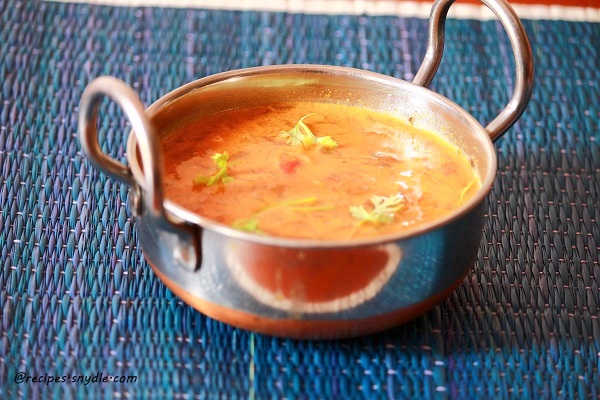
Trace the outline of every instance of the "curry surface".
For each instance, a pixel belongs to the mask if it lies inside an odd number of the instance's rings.
[[[438,135],[418,129],[392,116],[365,109],[336,104],[304,102],[292,102],[267,106],[243,108],[204,116],[177,129],[162,139],[165,163],[165,187],[168,198],[189,210],[228,226],[254,217],[262,234],[292,238],[331,239],[346,239],[377,236],[397,232],[441,217],[469,199],[480,187],[480,181],[468,158],[456,147]],[[368,212],[374,208],[369,199],[374,195],[391,196],[404,195],[402,207],[390,223],[361,222],[351,215],[348,207],[362,205]],[[315,136],[330,136],[340,145],[332,150],[317,147],[291,146],[280,134],[293,128],[302,117],[311,113],[316,113],[303,120]],[[199,175],[210,176],[218,170],[211,156],[227,151],[230,156],[227,171],[234,181],[208,186],[191,182]],[[295,207],[280,204],[301,199]]]

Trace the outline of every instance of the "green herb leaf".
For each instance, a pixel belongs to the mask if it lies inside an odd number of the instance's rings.
[[[259,216],[268,211],[273,209],[286,207],[290,210],[300,212],[311,212],[329,210],[333,209],[337,206],[330,205],[310,206],[317,201],[317,197],[309,197],[293,200],[285,201],[268,206],[257,212],[249,218],[239,219],[233,222],[232,227],[242,231],[265,234],[259,227]]]
[[[316,202],[318,198],[314,197],[306,197],[308,198],[304,198],[298,199],[285,201],[281,202],[268,206],[261,211],[262,212],[263,212],[270,209],[278,207],[290,206],[302,204],[311,204]]]
[[[316,142],[319,145],[325,148],[334,148],[338,146],[338,143],[334,140],[333,140],[331,136],[325,136],[323,137],[317,137]]]
[[[323,206],[317,206],[297,207],[291,207],[288,209],[295,211],[311,212],[318,211],[323,211],[330,210],[336,208],[336,206],[330,205],[325,205]]]
[[[252,217],[247,219],[239,219],[233,222],[232,227],[235,229],[247,232],[251,232],[261,234],[265,234],[260,228],[258,219],[256,215]]]
[[[463,203],[464,197],[469,190],[476,182],[477,181],[473,181],[463,189],[460,195],[459,200],[459,205],[462,205]]]
[[[367,211],[364,206],[352,206],[349,208],[352,216],[360,221],[360,224],[367,222],[371,222],[381,224],[386,223],[391,223],[395,217],[395,213],[400,210],[403,206],[404,199],[402,195],[398,194],[397,195],[388,197],[374,195],[370,200],[373,205],[373,210]]]
[[[303,116],[291,130],[281,132],[280,137],[284,137],[290,145],[295,146],[303,145],[306,149],[316,144],[320,147],[330,149],[338,146],[337,142],[329,136],[319,137],[315,136],[307,125],[303,122],[305,118],[318,114],[313,113]]]
[[[213,175],[207,176],[200,175],[193,179],[194,185],[203,184],[207,186],[211,186],[217,183],[221,182],[224,184],[230,182],[234,180],[234,178],[228,175],[227,170],[229,158],[229,155],[226,150],[222,153],[216,153],[211,157],[218,169]]]

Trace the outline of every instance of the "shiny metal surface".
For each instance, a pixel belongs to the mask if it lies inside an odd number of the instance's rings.
[[[201,240],[205,258],[199,271],[192,272],[170,265],[165,258],[165,248],[156,237],[156,227],[140,220],[136,227],[146,257],[174,291],[190,298],[189,303],[207,315],[237,326],[269,334],[303,338],[334,338],[354,336],[375,332],[416,317],[423,304],[433,305],[431,300],[458,284],[473,265],[480,242],[485,201],[460,219],[423,235],[381,244],[340,248],[305,248],[265,245],[237,239],[206,229]],[[377,324],[371,325],[365,321],[378,320]],[[375,257],[376,252],[384,257]]]
[[[136,226],[145,256],[156,272],[173,291],[202,312],[231,324],[266,333],[305,338],[346,337],[373,332],[407,320],[435,304],[456,285],[473,265],[480,242],[485,200],[496,173],[496,157],[490,135],[499,135],[508,128],[506,118],[501,129],[488,132],[470,115],[448,99],[416,84],[357,69],[314,65],[284,65],[236,70],[204,78],[185,85],[164,96],[144,111],[138,97],[122,83],[112,78],[99,78],[86,89],[80,107],[80,136],[84,153],[96,167],[131,186],[139,207],[133,205],[139,214]],[[162,158],[159,139],[187,120],[248,104],[267,104],[292,97],[301,100],[345,103],[392,114],[421,128],[437,132],[456,145],[469,157],[481,178],[482,188],[473,198],[443,218],[393,235],[357,240],[302,240],[262,236],[236,230],[193,213],[170,201],[162,188]],[[127,149],[129,168],[101,154],[96,135],[97,106],[103,95],[112,98],[123,108],[133,127]],[[428,84],[438,65],[425,61],[426,68],[419,79]],[[433,7],[447,7],[436,18],[444,18],[450,2],[441,1]]]
[[[406,121],[411,120],[414,125],[447,136],[450,141],[457,144],[466,154],[474,159],[484,188],[491,187],[496,167],[495,149],[484,128],[467,112],[441,95],[405,81],[358,69],[316,65],[281,65],[235,70],[210,76],[187,84],[169,93],[150,106],[146,112],[160,135],[166,135],[172,127],[173,121],[199,117],[203,113],[211,113],[245,104],[260,105],[287,99],[292,95],[296,101],[311,100],[344,103],[349,101],[354,104],[392,114]],[[231,237],[277,246],[340,248],[350,246],[376,244],[422,234],[462,216],[485,198],[487,191],[482,190],[470,200],[442,218],[395,234],[374,238],[347,240],[298,240],[250,234],[219,224],[185,209],[167,199],[164,204],[167,212],[175,217],[218,232]],[[137,159],[131,156],[137,152],[136,135],[129,135],[127,150],[131,170],[141,188],[146,191],[142,169]]]
[[[198,227],[165,212],[163,189],[163,163],[159,137],[147,117],[143,105],[136,94],[126,84],[112,77],[101,77],[94,80],[85,90],[80,101],[79,128],[79,136],[83,152],[93,165],[105,173],[129,185],[132,189],[133,209],[148,219],[152,219],[155,225],[161,229],[161,236],[172,251],[172,263],[177,263],[190,270],[195,270],[199,264],[201,256],[198,243]],[[121,107],[132,126],[132,132],[138,146],[144,167],[144,173],[139,179],[134,179],[130,168],[103,154],[98,143],[97,128],[98,106],[104,96],[108,96]],[[145,190],[141,191],[138,183],[142,184]]]
[[[492,140],[496,140],[512,126],[523,113],[531,96],[533,85],[534,74],[533,59],[530,45],[523,27],[517,15],[513,9],[507,2],[499,0],[480,0],[494,12],[505,28],[512,46],[516,65],[515,72],[516,80],[512,96],[509,102],[496,118],[485,127]],[[432,7],[429,23],[429,34],[428,45],[425,58],[413,81],[414,84],[426,87],[430,84],[437,70],[442,59],[445,35],[444,31],[446,16],[450,7],[456,0],[437,0]]]

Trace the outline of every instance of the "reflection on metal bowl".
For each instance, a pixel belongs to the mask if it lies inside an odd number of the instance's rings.
[[[390,244],[365,248],[355,248],[341,249],[334,252],[324,249],[301,249],[281,248],[251,243],[233,243],[227,253],[227,263],[235,280],[256,300],[271,307],[295,314],[320,314],[346,310],[361,304],[377,295],[398,267],[401,256],[400,249],[394,244]]]

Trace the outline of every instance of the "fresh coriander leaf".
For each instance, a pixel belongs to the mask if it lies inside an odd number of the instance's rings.
[[[288,131],[281,131],[280,137],[285,138],[289,145],[296,146],[303,145],[306,149],[316,144],[321,147],[329,149],[337,147],[338,143],[330,136],[320,137],[315,136],[310,129],[304,122],[304,119],[310,116],[318,114],[313,113],[303,116],[293,128]]]
[[[240,219],[233,222],[232,227],[239,230],[261,234],[266,234],[260,229],[259,222],[259,216],[271,210],[278,208],[287,208],[290,210],[300,212],[309,212],[329,210],[336,208],[337,207],[332,205],[312,206],[317,200],[317,197],[307,197],[309,198],[304,198],[286,201],[270,205],[255,213],[250,218]]]
[[[227,169],[228,167],[229,155],[226,150],[222,153],[216,153],[211,157],[213,161],[216,165],[218,169],[213,175],[207,176],[200,175],[193,179],[193,183],[197,185],[199,184],[203,184],[207,186],[211,186],[217,183],[221,182],[225,184],[234,180],[234,178],[228,175]]]
[[[373,205],[373,209],[371,211],[367,211],[364,206],[350,206],[350,212],[352,216],[360,221],[359,223],[370,222],[381,224],[386,223],[391,223],[395,217],[395,213],[403,207],[404,197],[398,193],[397,195],[388,197],[374,195],[370,200]]]
[[[318,211],[323,211],[330,210],[336,208],[336,206],[330,205],[325,205],[323,206],[317,206],[295,207],[291,207],[288,209],[295,211],[311,212]]]
[[[459,205],[462,205],[463,203],[464,197],[469,190],[469,189],[477,182],[473,181],[463,189],[460,195],[459,200]]]
[[[308,198],[303,198],[294,200],[290,200],[277,203],[270,206],[266,207],[263,211],[274,208],[279,207],[291,206],[305,204],[311,204],[316,202],[318,198],[314,197],[306,197]]]
[[[239,219],[233,222],[232,227],[235,229],[247,232],[251,232],[261,234],[265,233],[259,228],[259,222],[256,215],[252,217],[247,219]]]
[[[331,136],[326,136],[322,137],[318,137],[316,140],[316,143],[321,146],[325,148],[334,148],[338,146],[338,143],[334,140],[333,140]]]

